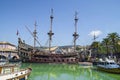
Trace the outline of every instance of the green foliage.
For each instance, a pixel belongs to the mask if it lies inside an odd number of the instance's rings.
[[[118,44],[120,41],[120,37],[118,33],[114,32],[113,33],[109,33],[106,38],[103,39],[102,42],[98,42],[96,41],[91,44],[92,51],[93,50],[97,50],[97,53],[105,53],[103,54],[108,53],[106,54],[113,53],[120,53],[120,45]]]

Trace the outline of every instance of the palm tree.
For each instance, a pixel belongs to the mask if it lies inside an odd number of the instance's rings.
[[[111,45],[113,48],[114,52],[112,53],[117,53],[118,51],[118,47],[117,49],[118,43],[118,42],[120,39],[119,35],[115,32],[113,33],[108,34],[108,36],[107,36],[109,40]]]
[[[92,52],[96,57],[96,54],[100,53],[100,42],[96,41],[94,41],[91,45]]]
[[[108,55],[109,51],[109,38],[104,38],[102,42],[102,45],[106,48],[106,52]]]

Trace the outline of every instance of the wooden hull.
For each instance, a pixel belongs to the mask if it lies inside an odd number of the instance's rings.
[[[32,70],[31,68],[26,68],[28,69],[17,71],[19,72],[12,72],[14,73],[0,75],[0,80],[27,80],[29,75],[30,75],[30,74]]]
[[[33,54],[30,60],[29,58],[29,62],[36,63],[73,63],[71,64],[76,63],[78,63],[78,59],[75,57],[78,55],[74,54],[66,54],[68,55],[64,54],[45,54],[41,55],[39,54],[37,55],[36,53],[34,56]]]
[[[98,70],[99,70],[111,73],[120,74],[120,68],[106,68],[98,66],[97,65]]]
[[[32,63],[78,63],[78,60],[74,58],[33,58],[29,61]]]

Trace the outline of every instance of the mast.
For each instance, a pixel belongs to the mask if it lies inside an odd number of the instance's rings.
[[[51,45],[52,37],[54,34],[52,31],[52,29],[53,17],[54,19],[53,14],[53,9],[51,9],[51,13],[50,20],[50,31],[48,32],[49,40],[49,52],[52,52],[50,51],[51,49]]]
[[[94,35],[93,37],[94,43],[98,37],[96,35],[94,30]]]
[[[37,34],[36,28],[37,24],[35,20],[34,29],[33,35],[34,39],[34,49],[36,45],[36,36],[37,38],[36,34]]]
[[[79,35],[77,33],[77,24],[78,20],[77,16],[77,12],[75,12],[75,20],[74,18],[75,22],[75,31],[73,35],[74,39],[74,53],[76,50],[76,41]]]

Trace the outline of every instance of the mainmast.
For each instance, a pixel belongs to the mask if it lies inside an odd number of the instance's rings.
[[[75,20],[74,18],[75,22],[75,31],[73,35],[74,39],[74,53],[76,50],[76,41],[79,35],[77,33],[77,24],[78,20],[77,16],[77,12],[75,12]]]
[[[51,13],[50,20],[51,24],[50,25],[50,31],[48,32],[49,40],[49,52],[52,52],[50,51],[51,49],[51,45],[52,37],[54,34],[52,31],[52,29],[53,17],[54,19],[53,14],[53,9],[51,9]]]
[[[94,33],[93,37],[94,43],[98,37],[96,35],[94,30]]]
[[[37,34],[36,28],[37,24],[35,20],[34,29],[33,35],[34,39],[34,49],[36,45],[36,36],[37,38],[36,34]]]

